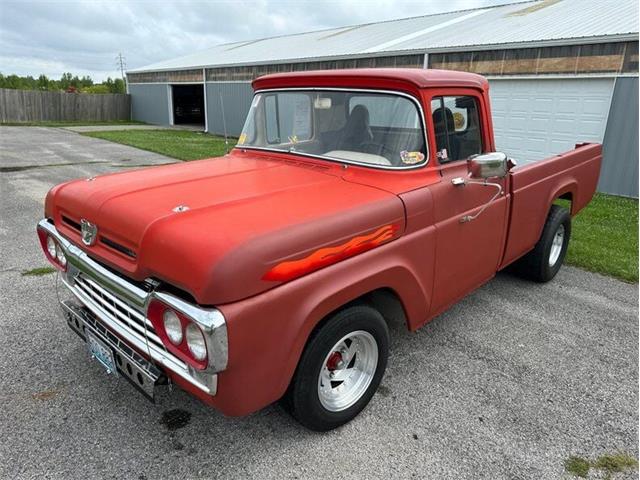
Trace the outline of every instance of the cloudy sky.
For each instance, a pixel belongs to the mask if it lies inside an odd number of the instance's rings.
[[[0,73],[38,76],[41,72],[56,79],[64,72],[91,76],[95,81],[119,75],[116,65],[116,57],[121,51],[130,69],[187,54],[222,43],[363,23],[507,3],[515,0],[314,0],[283,1],[253,0],[249,1],[187,0],[170,2],[162,0],[92,0],[76,1],[54,0],[0,0]]]

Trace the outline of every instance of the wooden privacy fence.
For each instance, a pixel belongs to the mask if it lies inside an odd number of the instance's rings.
[[[62,121],[101,121],[130,120],[130,96],[126,94],[88,94],[9,89],[0,89],[0,122]]]

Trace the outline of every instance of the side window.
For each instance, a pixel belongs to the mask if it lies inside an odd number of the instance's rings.
[[[311,102],[309,95],[305,94],[288,94],[286,95],[270,95],[265,98],[265,122],[267,141],[270,144],[296,143],[302,141],[309,140],[312,135]]]
[[[477,99],[470,96],[448,96],[432,98],[431,108],[435,133],[438,159],[442,163],[465,159],[472,155],[482,153],[482,142],[479,118],[479,109]]]

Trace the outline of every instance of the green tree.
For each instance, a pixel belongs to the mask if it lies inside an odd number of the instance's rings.
[[[120,78],[116,78],[114,81],[114,88],[116,90],[112,93],[119,93],[123,94],[126,93],[126,87],[124,81]]]
[[[51,79],[44,74],[40,74],[37,79],[31,76],[5,75],[0,72],[0,88],[35,90],[64,91],[76,91],[86,93],[125,93],[126,89],[125,84],[121,78],[113,79],[109,77],[104,82],[97,84],[87,75],[80,77],[69,72],[65,72],[59,80]]]
[[[50,81],[46,75],[42,74],[38,77],[37,84],[38,90],[47,90],[49,89]]]

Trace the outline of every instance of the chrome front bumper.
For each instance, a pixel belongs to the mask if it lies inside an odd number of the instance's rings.
[[[93,313],[85,307],[79,306],[70,301],[62,301],[61,305],[65,314],[68,326],[86,342],[88,332],[110,347],[114,355],[118,372],[153,402],[155,385],[165,380],[163,373],[153,364],[142,357],[116,336],[106,329]]]
[[[147,354],[151,366],[170,371],[212,397],[217,391],[217,372],[226,369],[228,354],[226,322],[221,312],[216,309],[205,309],[187,302],[168,293],[156,291],[152,286],[147,290],[141,288],[109,270],[90,258],[86,253],[60,235],[54,225],[45,219],[39,222],[38,227],[54,238],[63,249],[67,260],[67,271],[60,275],[64,284],[91,316],[80,315],[71,303],[63,302],[62,306],[68,320],[70,315],[82,322],[82,328],[90,327],[92,331],[101,328],[90,325],[86,318],[92,317],[115,338],[121,339],[131,351],[138,351]],[[150,301],[155,298],[182,312],[198,324],[205,335],[209,357],[209,366],[203,370],[198,370],[178,358],[166,349],[154,331],[151,323],[146,316],[147,307]],[[113,340],[108,342],[113,347]],[[78,329],[71,327],[78,333]]]

